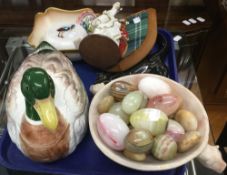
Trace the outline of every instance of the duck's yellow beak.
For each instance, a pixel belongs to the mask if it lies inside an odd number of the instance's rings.
[[[45,127],[52,131],[56,130],[58,123],[58,119],[56,109],[55,107],[53,98],[50,95],[49,97],[45,99],[39,100],[36,99],[34,106],[35,109],[40,117],[42,122]]]

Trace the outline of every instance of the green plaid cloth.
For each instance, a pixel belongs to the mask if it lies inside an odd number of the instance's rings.
[[[147,34],[148,28],[148,15],[146,11],[142,11],[142,12],[135,14],[137,15],[130,16],[127,18],[127,22],[126,29],[128,33],[129,38],[128,43],[128,47],[127,51],[126,56],[128,55],[137,49],[141,44],[144,40]]]

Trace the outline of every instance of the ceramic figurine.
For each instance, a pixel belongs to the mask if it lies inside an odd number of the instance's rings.
[[[99,16],[92,21],[91,25],[93,29],[92,33],[95,34],[105,35],[105,36],[109,37],[118,45],[119,45],[121,36],[121,32],[120,30],[121,24],[117,18],[115,16],[120,10],[120,4],[121,3],[117,2],[115,4],[114,2],[112,9],[103,11],[102,15]]]
[[[6,99],[7,123],[8,132],[12,140],[21,151],[32,160],[44,162],[50,162],[66,156],[73,152],[84,136],[87,126],[87,121],[88,99],[83,85],[80,79],[76,73],[70,61],[61,53],[57,51],[53,51],[43,52],[46,51],[39,48],[39,52],[31,54],[26,58],[12,78],[9,87]]]
[[[119,43],[119,38],[121,37],[120,26],[121,25],[115,17],[114,17],[119,10],[120,6],[119,2],[114,4],[112,9],[108,11],[105,10],[102,15],[96,18],[96,14],[94,13],[92,9],[88,8],[77,10],[70,11],[51,7],[45,10],[45,12],[36,14],[35,19],[33,30],[28,39],[28,43],[35,47],[37,47],[42,41],[46,41],[59,50],[66,50],[64,51],[73,50],[78,50],[79,45],[81,40],[89,34],[87,33],[95,33],[93,34],[101,33],[106,35],[110,37]],[[111,25],[114,24],[114,27]],[[108,27],[108,29],[105,28]]]
[[[86,63],[103,70],[105,70],[115,65],[120,61],[121,55],[119,47],[121,38],[123,37],[121,30],[121,25],[122,25],[119,20],[114,16],[119,12],[120,8],[120,4],[121,3],[118,2],[114,3],[112,9],[103,11],[103,13],[96,18],[91,22],[91,31],[89,35],[84,38],[81,42],[79,47],[79,51],[83,59]]]
[[[104,87],[106,85],[103,83],[99,83],[97,84],[91,85],[89,89],[92,94],[94,95]]]
[[[219,146],[217,145],[207,145],[203,152],[197,157],[200,162],[206,167],[211,169],[219,173],[222,173],[226,168],[226,163],[222,158],[221,151],[220,153]]]
[[[151,50],[155,42],[157,36],[157,32],[156,15],[155,10],[150,8],[128,16],[122,19],[117,18],[116,14],[120,11],[120,3],[116,2],[110,10],[106,10],[100,15],[94,19],[91,23],[91,32],[81,42],[79,47],[79,51],[84,61],[92,66],[106,71],[113,72],[119,72],[127,70],[141,61],[146,57]]]
[[[87,8],[73,11],[59,9],[51,7],[45,10],[45,12],[36,14],[35,19],[34,26],[32,31],[28,38],[28,43],[34,47],[37,47],[42,41],[46,41],[52,45],[58,50],[67,51],[79,51],[82,58],[89,64],[100,69],[112,72],[118,72],[126,70],[137,64],[146,57],[153,47],[157,36],[157,32],[156,11],[151,8],[147,9],[131,15],[123,19],[116,18],[117,13],[121,10],[119,2],[115,2],[110,10],[105,10],[101,15],[97,16],[92,9]],[[95,37],[90,37],[91,35],[95,35]],[[81,44],[85,42],[87,44]],[[73,60],[74,58],[69,58]]]

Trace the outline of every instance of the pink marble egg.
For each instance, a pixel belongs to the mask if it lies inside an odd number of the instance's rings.
[[[185,132],[184,128],[176,121],[171,119],[169,119],[166,131],[166,134],[170,136],[176,141],[178,141],[184,136]]]
[[[167,115],[169,116],[177,111],[182,102],[182,98],[178,96],[171,94],[162,94],[164,95],[159,95],[149,99],[147,106],[149,108],[154,108],[158,109],[162,111]]]
[[[125,122],[117,115],[116,115],[109,113],[103,113],[98,117],[97,124],[97,129],[100,136],[102,140],[106,145],[115,150],[123,150],[125,146],[124,143],[125,138],[129,132],[129,129]]]

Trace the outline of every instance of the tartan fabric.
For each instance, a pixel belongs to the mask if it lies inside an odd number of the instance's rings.
[[[127,41],[128,45],[128,47],[127,51],[126,56],[128,55],[137,49],[141,44],[145,38],[147,34],[148,28],[148,15],[146,11],[142,11],[142,12],[135,14],[137,15],[130,16],[127,18],[127,22],[126,29],[128,33],[129,40]],[[138,16],[140,20],[139,22],[134,22]]]

